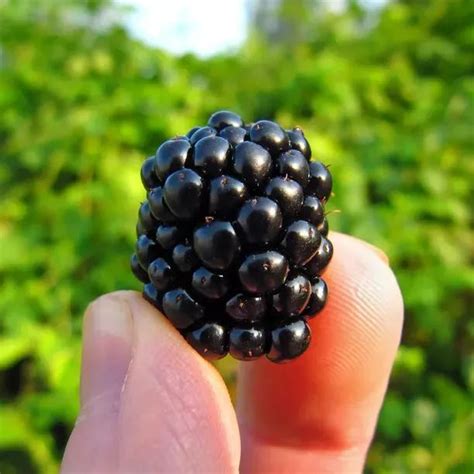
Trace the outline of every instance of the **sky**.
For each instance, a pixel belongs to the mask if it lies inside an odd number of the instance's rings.
[[[134,36],[148,44],[162,48],[176,54],[191,52],[203,57],[238,48],[245,39],[247,22],[246,11],[246,4],[253,0],[114,0],[119,4],[132,6],[134,10],[128,17],[127,25]],[[326,0],[335,11],[343,6],[345,0]],[[382,5],[388,0],[364,0],[365,4],[374,7]]]
[[[201,56],[209,56],[218,52],[236,48],[244,41],[246,34],[246,12],[245,5],[247,0],[139,0],[116,0],[116,3],[134,6],[135,11],[129,16],[128,26],[133,35],[149,44],[160,47],[177,54],[188,52],[193,52]]]

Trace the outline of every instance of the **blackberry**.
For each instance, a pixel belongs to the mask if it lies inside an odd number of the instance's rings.
[[[231,126],[227,126],[219,132],[219,136],[225,138],[231,145],[235,147],[246,139],[247,132],[244,128]]]
[[[139,209],[138,217],[138,221],[140,225],[140,227],[143,231],[143,233],[153,233],[154,230],[159,223],[152,214],[151,211],[150,206],[148,201],[144,201],[141,205]]]
[[[192,288],[201,295],[206,297],[209,299],[219,299],[226,295],[229,289],[229,284],[225,275],[214,273],[204,267],[201,267],[195,271],[192,276]]]
[[[202,177],[194,171],[186,168],[175,172],[168,176],[165,182],[163,197],[170,211],[179,219],[192,219],[201,213],[203,206],[203,201],[205,196],[204,181]]]
[[[274,362],[284,362],[296,358],[306,350],[309,345],[311,338],[310,328],[304,320],[300,318],[283,322],[271,330],[271,343],[270,348],[267,354],[268,359]]]
[[[187,340],[195,349],[209,360],[218,360],[226,355],[228,351],[228,332],[225,326],[217,322],[210,321],[201,323],[197,328],[188,331],[186,335]]]
[[[260,145],[267,149],[272,155],[276,156],[281,152],[289,149],[289,139],[288,135],[277,123],[266,120],[262,120],[255,123],[250,129],[250,137],[251,141]]]
[[[317,226],[321,225],[324,219],[324,207],[320,200],[316,197],[312,196],[306,196],[304,200],[302,209],[301,210],[301,218],[314,225]]]
[[[267,333],[263,326],[256,324],[248,327],[235,325],[230,329],[229,340],[229,352],[236,359],[245,361],[254,360],[264,355],[267,351]]]
[[[293,149],[281,154],[277,161],[279,173],[281,176],[288,177],[298,182],[303,188],[308,184],[309,180],[310,170],[308,161],[300,151]]]
[[[165,142],[159,147],[156,153],[154,164],[154,170],[155,174],[160,180],[164,181],[168,175],[177,170],[184,168],[188,159],[191,149],[191,145],[187,139],[173,139]]]
[[[251,294],[267,294],[275,291],[283,285],[286,279],[289,270],[288,261],[283,255],[275,251],[268,251],[258,254],[251,254],[245,258],[238,270],[238,274],[240,282],[244,290]]]
[[[146,235],[142,233],[138,238],[136,242],[136,255],[140,266],[147,272],[149,266],[152,261],[159,257],[160,253],[160,249],[157,243]]]
[[[171,288],[175,283],[177,274],[166,260],[162,258],[158,258],[151,262],[148,268],[148,273],[149,281],[151,281],[157,290],[161,291],[165,291]]]
[[[228,165],[228,157],[231,147],[230,143],[224,138],[216,136],[210,136],[199,140],[194,147],[194,155],[193,160],[195,169],[204,176],[211,177],[215,177],[221,175],[223,171]]]
[[[321,242],[321,235],[315,226],[304,220],[298,220],[291,223],[287,228],[284,237],[280,244],[284,250],[290,261],[296,265],[301,265],[307,263],[315,254],[318,250]]]
[[[332,191],[332,175],[323,163],[311,160],[311,148],[300,127],[286,131],[275,122],[264,120],[245,124],[236,113],[219,110],[210,117],[206,126],[194,127],[184,136],[176,136],[159,146],[155,155],[146,159],[141,168],[141,179],[148,196],[139,206],[135,252],[131,257],[130,266],[135,277],[143,283],[143,297],[161,311],[180,332],[194,349],[209,360],[219,359],[229,353],[238,360],[253,360],[263,356],[274,362],[283,362],[299,357],[309,346],[311,334],[307,321],[323,309],[328,297],[328,288],[321,276],[332,258],[333,246],[327,237],[329,228],[325,208]]]
[[[162,302],[163,311],[172,323],[177,329],[184,329],[189,327],[194,323],[201,320],[205,317],[204,307],[197,302],[184,288],[178,288],[169,291],[164,294]]]
[[[156,219],[164,223],[174,222],[177,218],[168,208],[163,198],[163,191],[161,187],[157,186],[149,191],[148,196],[148,202],[150,209],[150,211],[155,218]]]
[[[234,228],[230,222],[220,221],[212,221],[199,227],[194,231],[193,242],[195,251],[201,261],[211,269],[224,271],[228,269],[236,259],[240,250],[239,240]]]
[[[141,178],[143,186],[148,190],[155,187],[159,185],[159,180],[155,173],[154,167],[155,157],[152,156],[145,160],[142,165],[141,170]]]
[[[268,244],[274,241],[280,233],[282,226],[282,215],[279,207],[275,202],[268,198],[264,197],[256,197],[244,203],[239,211],[236,224],[241,231],[246,242],[252,244]]]
[[[191,145],[195,145],[200,139],[207,137],[214,136],[217,134],[217,130],[211,127],[205,126],[207,127],[203,127],[199,128],[193,132],[189,138]],[[189,133],[192,131],[188,132]]]
[[[251,190],[256,190],[264,184],[270,175],[273,165],[271,156],[266,149],[257,144],[250,141],[244,141],[236,147],[232,159],[232,170],[236,176],[242,180]]]
[[[309,183],[306,190],[309,195],[312,195],[317,197],[321,200],[325,202],[329,199],[332,189],[332,177],[328,169],[325,165],[320,162],[310,162],[310,178]]]
[[[242,126],[243,122],[240,116],[233,112],[227,111],[219,111],[212,114],[208,122],[208,126],[213,128],[217,130],[220,130],[227,127],[233,127],[237,128]]]
[[[266,313],[266,300],[264,296],[253,296],[240,293],[227,300],[225,309],[226,313],[234,319],[246,322],[255,322],[263,319]]]
[[[172,259],[174,264],[180,272],[185,273],[191,271],[199,265],[199,260],[192,247],[190,245],[180,244],[182,243],[176,245],[173,249],[172,254]]]
[[[130,260],[130,267],[133,273],[137,279],[144,283],[149,283],[150,280],[147,271],[144,270],[140,264],[136,255],[137,254],[133,254]]]
[[[287,317],[298,316],[306,308],[312,294],[312,289],[310,281],[303,274],[298,274],[293,277],[289,277],[279,290],[272,297],[272,301],[273,309],[278,313]]]
[[[315,277],[312,282],[311,295],[308,304],[305,309],[305,315],[309,318],[314,316],[325,306],[327,298],[328,292],[327,286],[324,280],[319,277]]]
[[[329,225],[328,221],[326,217],[324,217],[323,221],[317,226],[317,230],[319,231],[322,236],[327,236],[329,231]]]
[[[296,127],[292,130],[287,131],[288,137],[290,141],[290,148],[296,150],[300,152],[309,160],[311,159],[311,148],[308,142],[304,136],[304,134],[301,128]]]
[[[246,187],[241,181],[226,175],[223,175],[214,179],[210,182],[209,201],[209,214],[226,217],[231,217],[236,214],[239,209],[248,196],[248,191]]]
[[[156,232],[156,242],[164,249],[172,249],[181,242],[183,232],[180,228],[174,225],[166,224],[162,224],[157,227]]]
[[[285,218],[295,218],[299,213],[303,204],[304,194],[303,188],[295,181],[288,178],[279,176],[271,179],[265,189],[266,195],[276,202],[279,206]]]

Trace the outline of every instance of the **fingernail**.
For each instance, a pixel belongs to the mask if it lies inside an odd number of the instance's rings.
[[[129,306],[117,297],[111,295],[107,295],[95,301],[92,305],[87,316],[91,326],[86,329],[91,332],[94,337],[106,335],[124,339],[128,341],[130,337],[132,329],[132,321]]]
[[[126,302],[114,294],[102,296],[89,307],[85,317],[83,337],[83,351],[81,377],[81,405],[92,399],[106,393],[112,396],[119,395],[128,367],[131,356],[133,333],[133,323],[130,308]]]
[[[388,265],[389,263],[389,258],[384,251],[377,247],[373,245],[366,242],[363,243],[374,252],[384,263]]]

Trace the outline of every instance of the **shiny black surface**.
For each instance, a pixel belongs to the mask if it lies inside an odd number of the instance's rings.
[[[145,235],[140,235],[136,242],[136,254],[141,267],[146,271],[147,271],[150,263],[154,260],[159,257],[162,251],[158,245],[151,239]]]
[[[240,181],[229,176],[223,175],[212,180],[210,184],[209,203],[209,213],[218,216],[225,216],[228,218],[232,218],[237,212],[247,197],[248,193],[246,186]]]
[[[272,166],[272,160],[268,151],[259,145],[251,142],[244,142],[236,146],[232,162],[234,172],[248,185],[253,189],[257,189],[264,184],[270,174]]]
[[[164,294],[162,302],[164,313],[176,328],[180,329],[184,329],[188,327],[192,324],[198,321],[204,317],[204,308],[190,296],[188,292],[182,288],[171,290]]]
[[[280,288],[278,292],[272,296],[272,301],[273,309],[278,313],[289,317],[296,316],[303,312],[305,309],[311,296],[311,283],[304,275],[296,275],[291,278],[288,278],[284,285]]]
[[[310,162],[310,180],[308,185],[306,189],[306,193],[313,195],[317,197],[321,200],[325,202],[330,198],[332,189],[332,177],[328,169],[320,162]]]
[[[183,237],[183,232],[178,227],[171,224],[163,224],[157,227],[156,234],[156,242],[163,248],[167,250],[171,249],[180,242]]]
[[[299,356],[308,348],[311,338],[311,331],[309,327],[303,319],[297,319],[297,320],[285,323],[271,331],[271,345],[270,350],[267,356],[269,360],[280,363],[293,359]]]
[[[195,269],[199,264],[199,260],[192,247],[188,245],[183,244],[179,244],[174,247],[172,254],[172,258],[174,263],[179,270],[184,273],[189,272]]]
[[[282,227],[282,215],[279,207],[275,202],[268,198],[264,197],[256,197],[245,202],[238,214],[237,223],[243,234],[247,242],[251,244],[268,244],[276,239]]]
[[[240,266],[238,271],[240,280],[245,290],[253,294],[262,294],[267,292],[271,292],[278,289],[285,281],[289,269],[288,262],[284,256],[277,252],[273,251],[269,251],[261,253],[252,254],[247,257]]]
[[[223,297],[227,292],[229,288],[229,285],[225,276],[220,274],[214,273],[204,267],[200,267],[192,274],[192,286],[197,292],[206,297],[212,299],[217,299]]]
[[[191,146],[188,140],[184,139],[173,139],[165,142],[159,147],[156,153],[154,167],[155,174],[162,182],[172,173],[184,167],[190,153]]]
[[[155,157],[153,156],[148,158],[143,162],[140,173],[142,183],[144,188],[148,190],[152,188],[160,185],[160,182],[155,173],[154,169],[154,165]]]
[[[161,187],[157,187],[150,190],[148,194],[148,200],[151,212],[155,218],[163,222],[174,222],[177,218],[171,212],[164,201],[163,195],[163,191]]]
[[[204,199],[204,184],[202,178],[194,171],[186,168],[175,172],[168,177],[164,186],[164,198],[167,205],[171,212],[180,219],[194,219],[198,217],[202,210]]]
[[[229,316],[236,320],[250,322],[262,320],[265,315],[267,307],[266,302],[264,297],[246,295],[242,293],[238,293],[238,294],[229,299],[226,304],[226,311]]]
[[[327,286],[325,282],[322,278],[317,277],[313,279],[311,286],[312,286],[312,292],[311,297],[307,306],[303,314],[308,317],[314,317],[317,313],[323,309],[327,301],[328,295],[328,290]]]
[[[303,202],[303,205],[301,210],[300,217],[305,220],[316,226],[318,226],[323,222],[324,218],[324,208],[321,202],[317,197],[313,196],[306,196]]]
[[[321,235],[313,225],[303,220],[299,220],[290,224],[280,245],[291,262],[298,265],[302,265],[308,262],[316,253],[321,243]]]
[[[153,215],[152,215],[149,203],[148,201],[145,201],[140,205],[138,215],[138,219],[142,226],[145,231],[144,233],[148,233],[152,232],[155,227],[159,224]]]
[[[294,129],[287,132],[289,139],[291,148],[295,149],[299,151],[304,155],[307,160],[310,160],[311,156],[311,148],[303,133],[300,129]]]
[[[316,253],[311,260],[307,263],[305,267],[307,270],[310,277],[314,277],[320,275],[325,269],[329,263],[333,255],[333,246],[331,242],[326,238],[322,236],[320,245]]]
[[[206,266],[212,269],[219,270],[225,270],[233,263],[240,250],[240,243],[233,227],[229,222],[221,221],[214,221],[197,229],[194,233],[194,249],[196,253]]]
[[[317,227],[317,228],[321,235],[326,236],[328,235],[329,230],[329,226],[328,221],[326,217],[325,216],[323,220]]]
[[[160,291],[164,291],[168,290],[175,284],[177,277],[176,273],[165,259],[161,258],[158,258],[151,262],[148,268],[148,273],[150,280],[156,288]]]
[[[190,138],[190,142],[193,146],[194,145],[200,140],[203,138],[210,136],[214,136],[218,133],[217,132],[214,128],[206,126],[207,127],[202,127],[195,131]]]
[[[146,229],[143,227],[142,223],[138,220],[137,224],[136,225],[136,236],[139,237],[140,235],[145,234],[147,233]]]
[[[234,327],[230,330],[229,339],[229,353],[235,358],[239,360],[253,360],[258,358],[265,353],[267,344],[265,332],[263,328],[258,326],[248,328],[244,327]]]
[[[162,307],[162,297],[160,293],[159,293],[152,283],[148,283],[144,285],[143,290],[143,295],[145,299],[146,300],[154,306],[161,311],[163,310]]]
[[[271,179],[265,189],[265,193],[268,197],[277,202],[284,217],[289,218],[296,217],[300,211],[303,203],[304,195],[302,187],[294,180],[281,177],[276,177]]]
[[[204,324],[195,329],[188,332],[185,337],[189,344],[200,354],[208,360],[217,360],[225,356],[228,350],[228,334],[226,329],[220,324],[216,322],[205,322]]]
[[[186,133],[186,137],[189,139],[191,138],[193,134],[201,128],[202,127],[196,126],[192,128]]]
[[[211,177],[215,177],[221,175],[223,171],[227,168],[230,152],[230,145],[228,141],[221,137],[215,136],[210,136],[202,139],[197,142],[194,149],[193,163],[195,168],[202,176]]]
[[[131,256],[130,263],[130,267],[133,273],[138,280],[144,283],[148,283],[150,280],[147,272],[141,267],[137,257],[135,253]]]
[[[289,146],[289,141],[287,133],[276,123],[268,120],[262,120],[254,123],[250,130],[250,139],[254,142],[266,148],[272,155],[276,156],[279,152],[288,150]]]
[[[247,133],[245,129],[240,127],[228,126],[220,131],[219,134],[220,137],[224,138],[234,147],[241,143],[245,140]]]
[[[303,188],[309,183],[309,165],[304,155],[299,150],[289,150],[289,151],[282,153],[279,157],[277,162],[280,175],[284,177],[287,176],[300,184]]]
[[[241,127],[243,124],[241,117],[233,112],[225,110],[221,110],[223,111],[218,111],[212,114],[208,122],[208,126],[212,127],[218,130],[222,129],[229,126],[236,127]]]
[[[269,359],[279,362],[296,357],[306,349],[311,334],[304,322],[322,310],[327,300],[328,287],[320,277],[332,255],[332,244],[320,234],[327,234],[328,221],[325,215],[325,204],[331,195],[332,180],[328,170],[320,163],[310,161],[311,149],[301,129],[284,130],[277,124],[267,120],[245,124],[236,113],[219,110],[209,118],[208,126],[194,127],[184,136],[176,136],[159,147],[155,156],[145,160],[140,171],[142,182],[147,192],[147,201],[139,207],[136,251],[129,262],[134,274],[144,285],[143,296],[163,312],[194,348],[207,359],[219,359],[229,351],[240,360],[252,360],[270,352]]]

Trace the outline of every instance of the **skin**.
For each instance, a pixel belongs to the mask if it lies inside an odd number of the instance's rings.
[[[102,296],[88,307],[84,320],[84,332],[80,414],[67,446],[62,465],[62,473],[186,473],[190,472],[243,473],[362,473],[366,454],[371,442],[401,334],[403,318],[403,303],[399,288],[385,255],[375,247],[349,236],[333,233],[334,257],[325,275],[330,291],[330,297],[325,309],[310,322],[314,339],[309,349],[299,359],[283,365],[272,364],[266,360],[239,364],[237,409],[233,408],[223,380],[215,369],[191,348],[165,318],[135,292],[123,291]]]

